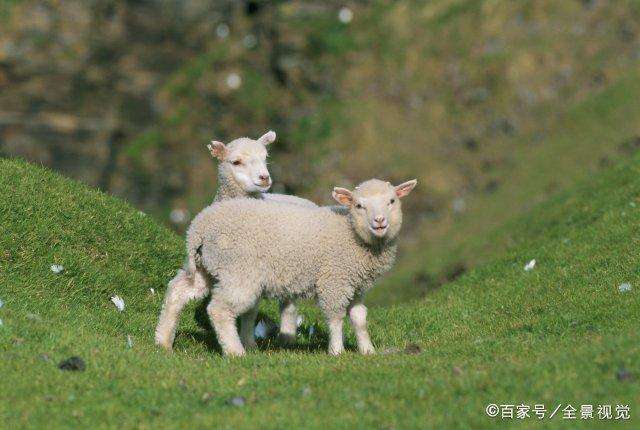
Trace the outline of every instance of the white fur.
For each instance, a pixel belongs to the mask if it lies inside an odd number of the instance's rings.
[[[265,193],[272,184],[266,163],[267,153],[265,146],[275,141],[277,135],[271,130],[256,140],[244,137],[234,140],[227,145],[218,141],[213,141],[207,146],[212,156],[218,159],[218,188],[214,202],[241,197],[247,197],[306,207],[318,207],[313,202],[295,196]],[[189,256],[183,270],[169,283],[161,316],[156,333],[156,343],[166,348],[171,349],[180,312],[188,301],[203,297],[208,291],[208,286],[202,294],[201,284],[208,281],[207,273],[198,267],[195,253],[198,249],[188,245]],[[295,340],[295,322],[298,317],[294,302],[288,301],[281,314],[281,331],[283,341],[289,343]],[[255,347],[255,341],[252,334],[255,323],[256,312],[252,311],[241,317],[241,330],[245,347]],[[186,290],[194,293],[174,294],[172,289]],[[270,178],[262,184],[260,176]],[[294,328],[292,337],[291,332],[292,323]]]
[[[199,257],[199,271],[205,270],[217,280],[217,286],[212,290],[210,303],[207,310],[224,353],[230,355],[244,355],[242,340],[250,335],[242,329],[239,336],[235,325],[235,317],[254,312],[261,297],[272,297],[287,301],[301,296],[315,298],[326,318],[330,330],[329,353],[338,355],[343,351],[342,324],[347,311],[355,331],[360,352],[367,354],[374,351],[366,326],[366,309],[362,302],[362,297],[378,277],[392,266],[396,250],[396,239],[402,223],[402,214],[399,198],[408,194],[415,185],[414,180],[395,187],[378,180],[371,180],[362,184],[353,191],[336,188],[333,196],[345,207],[317,208],[281,204],[266,200],[241,198],[218,202],[202,211],[193,221],[187,233],[187,242]],[[175,283],[175,289],[183,288],[183,284]],[[165,326],[161,317],[160,326]],[[284,311],[290,307],[285,303]]]
[[[198,270],[192,278],[187,275],[186,271],[180,269],[178,273],[169,283],[165,297],[164,303],[155,332],[155,340],[157,344],[171,351],[175,335],[175,332],[179,316],[183,308],[189,301],[205,297],[209,291],[209,281],[208,274],[204,271]]]

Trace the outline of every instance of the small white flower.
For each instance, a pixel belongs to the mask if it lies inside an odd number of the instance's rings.
[[[230,32],[228,24],[222,23],[216,27],[216,34],[220,39],[224,39],[228,36]]]
[[[338,18],[342,23],[347,24],[351,22],[353,18],[353,13],[351,9],[347,7],[342,7],[339,12],[338,14]]]
[[[149,290],[152,295],[155,295],[155,290],[154,288],[150,288]]]
[[[53,273],[58,274],[62,273],[64,271],[64,267],[62,265],[52,264],[50,268]]]
[[[632,200],[629,204],[630,206],[634,208],[636,207],[636,203],[633,201]]]
[[[527,263],[524,268],[525,271],[529,271],[533,270],[536,264],[536,261],[537,260],[533,259]]]
[[[124,300],[119,296],[117,295],[115,295],[110,298],[110,299],[119,311],[121,312],[124,310],[125,306]]]
[[[233,73],[229,73],[226,78],[226,84],[230,89],[234,90],[238,89],[241,86],[242,82],[241,76],[234,72]]]
[[[146,216],[146,213],[142,211],[138,211],[138,215],[143,217]]]
[[[254,330],[254,334],[257,339],[265,339],[267,336],[268,328],[264,321],[260,320],[257,325],[256,325]]]
[[[127,335],[126,342],[127,340],[127,348],[131,349],[133,346],[133,341],[131,335]]]
[[[304,317],[302,315],[298,315],[296,321],[296,325],[298,328],[301,327],[302,324],[304,320]]]
[[[632,286],[628,283],[623,283],[618,286],[619,291],[622,293],[630,292],[632,290]]]

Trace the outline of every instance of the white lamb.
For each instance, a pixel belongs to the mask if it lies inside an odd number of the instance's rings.
[[[302,297],[315,298],[328,323],[330,334],[329,353],[336,355],[343,351],[342,323],[347,312],[355,331],[359,351],[364,354],[375,352],[366,327],[366,308],[362,301],[365,293],[379,276],[390,269],[395,259],[397,237],[402,221],[400,198],[409,194],[418,181],[412,180],[395,187],[386,182],[374,179],[361,183],[353,192],[343,188],[334,188],[333,197],[343,206],[316,208],[279,204],[269,201],[243,198],[219,202],[205,209],[194,219],[187,235],[194,235],[202,241],[196,252],[200,255],[200,263],[218,282],[211,292],[211,301],[207,309],[223,352],[229,355],[243,355],[246,347],[253,346],[253,335],[242,326],[239,337],[235,323],[236,316],[255,314],[261,296],[283,299]],[[186,285],[171,285],[168,294],[187,299],[200,292],[176,291]],[[167,301],[163,313],[174,313],[170,306],[183,307],[182,303]]]
[[[314,202],[294,196],[282,194],[273,194],[267,193],[272,183],[266,162],[267,154],[266,146],[274,142],[277,134],[273,131],[269,131],[256,140],[245,137],[235,139],[226,145],[222,142],[213,141],[207,146],[212,156],[218,159],[218,189],[213,202],[234,198],[248,197],[268,200],[311,207],[318,207]]]
[[[275,141],[277,135],[271,130],[256,140],[244,137],[236,139],[226,145],[218,141],[213,141],[207,146],[212,156],[218,159],[218,188],[213,202],[242,197],[260,199],[308,207],[318,207],[314,202],[294,196],[267,193],[272,183],[266,162],[267,153],[266,146]],[[187,300],[195,299],[204,296],[209,290],[207,273],[196,266],[196,261],[192,257],[169,283],[169,290],[189,291]],[[282,300],[280,303],[281,311],[280,338],[289,344],[295,340],[297,313],[294,303],[290,300]],[[180,310],[173,314],[165,314],[156,330],[156,343],[168,349],[172,346]],[[250,315],[240,321],[246,326],[244,330],[252,330],[255,323],[255,316]],[[167,293],[165,300],[176,300],[181,303],[183,298],[176,298]],[[185,283],[184,287],[171,287]],[[177,309],[174,305],[170,309]]]

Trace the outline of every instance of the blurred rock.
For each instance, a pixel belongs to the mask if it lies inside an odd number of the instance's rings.
[[[69,371],[85,371],[85,363],[81,358],[76,356],[71,357],[62,361],[58,364],[58,368],[62,370]]]
[[[484,186],[484,191],[488,194],[494,193],[499,188],[499,184],[498,180],[492,179],[486,183],[485,188]]]
[[[443,4],[437,18],[432,5],[402,1],[377,4],[362,2],[338,4],[316,1],[267,2],[252,0],[239,3],[159,0],[123,2],[64,2],[46,1],[4,2],[0,38],[0,156],[23,156],[123,198],[150,214],[159,215],[175,230],[182,232],[187,223],[171,221],[171,207],[195,213],[211,201],[216,189],[216,163],[209,158],[203,146],[213,138],[227,140],[240,136],[253,136],[274,127],[279,139],[270,149],[278,189],[329,203],[328,190],[337,184],[345,186],[375,174],[399,179],[423,173],[415,198],[407,201],[407,229],[419,229],[421,220],[438,229],[445,225],[451,202],[464,185],[470,193],[494,192],[499,182],[489,182],[486,172],[501,176],[505,158],[499,140],[517,133],[531,133],[527,143],[545,146],[546,123],[540,122],[545,105],[560,111],[591,96],[591,92],[622,77],[638,57],[638,12],[625,3],[585,1],[585,7],[534,7],[519,3],[483,3],[478,7],[456,9],[455,5]],[[480,156],[493,158],[492,168],[485,165]]]
[[[620,368],[616,373],[616,377],[620,382],[633,381],[635,378],[633,374],[628,370],[625,368]]]
[[[477,151],[479,149],[479,145],[478,140],[472,137],[468,137],[463,140],[463,144],[466,149],[473,152]]]
[[[419,345],[415,344],[408,344],[405,348],[404,352],[406,353],[404,354],[411,354],[409,355],[419,354],[422,352],[422,348]]]

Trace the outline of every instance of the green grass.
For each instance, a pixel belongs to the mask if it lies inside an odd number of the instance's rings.
[[[412,237],[414,245],[410,253],[402,258],[398,269],[381,283],[381,287],[369,298],[376,303],[392,301],[396,303],[421,297],[430,289],[436,287],[445,274],[457,266],[476,267],[501,255],[519,232],[512,229],[495,230],[530,210],[534,206],[589,178],[605,166],[616,163],[628,157],[638,150],[634,143],[640,133],[640,75],[632,73],[625,78],[573,105],[564,114],[557,117],[544,132],[543,138],[537,138],[538,130],[530,134],[506,138],[496,146],[496,155],[509,161],[494,169],[492,176],[501,183],[497,191],[466,196],[466,211],[444,220],[440,218],[425,222],[420,234]],[[417,275],[432,281],[420,288],[402,288],[397,286],[410,285]],[[486,240],[492,234],[492,240]]]
[[[365,358],[353,352],[355,342],[349,330],[347,344],[351,351],[336,359],[325,354],[326,331],[315,308],[303,305],[305,334],[310,323],[318,326],[315,336],[301,336],[298,349],[288,351],[267,340],[259,351],[238,359],[221,358],[195,304],[184,313],[173,355],[156,349],[151,338],[166,282],[182,261],[182,240],[123,203],[43,169],[18,161],[0,160],[0,298],[6,303],[0,309],[0,417],[4,428],[124,427],[157,428],[215,427],[242,428],[419,428],[482,428],[497,423],[483,414],[486,403],[545,403],[549,409],[559,404],[630,404],[632,419],[627,426],[637,423],[640,390],[637,379],[640,374],[639,290],[640,160],[637,156],[538,206],[485,238],[512,236],[510,246],[492,260],[417,302],[370,309],[370,331],[379,351],[418,343],[422,350],[418,355],[395,352]],[[72,355],[81,356],[87,364],[85,372],[62,372],[56,363]],[[125,311],[119,314],[108,298],[117,293],[126,301]],[[227,403],[233,396],[245,396],[247,404],[240,408]],[[526,273],[522,266],[533,257],[539,262],[534,270]],[[624,368],[636,378],[620,381],[615,375]],[[631,282],[634,290],[622,294],[617,287],[621,282]],[[55,276],[49,268],[53,263],[65,266],[64,273]],[[553,427],[571,426],[557,417],[545,423]],[[276,318],[274,304],[267,304],[263,315]],[[608,423],[595,420],[579,424],[605,427]],[[133,348],[126,347],[126,335],[133,336]],[[524,423],[534,427],[534,417]]]

